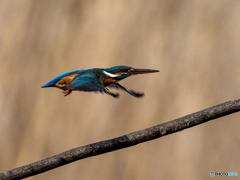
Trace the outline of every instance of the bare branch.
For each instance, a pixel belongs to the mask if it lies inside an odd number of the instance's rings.
[[[78,160],[97,155],[136,145],[136,144],[151,140],[173,133],[198,125],[217,118],[236,112],[240,111],[240,99],[232,101],[229,101],[219,105],[215,106],[209,108],[168,122],[135,132],[122,136],[112,139],[95,143],[80,147],[72,149],[67,151],[45,159],[20,167],[1,173],[0,174],[0,180],[6,180],[21,179],[41,173],[64,165]]]

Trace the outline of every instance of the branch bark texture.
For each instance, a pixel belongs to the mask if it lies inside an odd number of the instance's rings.
[[[89,157],[109,152],[128,147],[164,136],[198,125],[217,118],[233,113],[240,111],[240,99],[236,100],[230,101],[209,108],[168,122],[138,131],[125,135],[112,139],[99,142],[76,148],[67,151],[39,161],[20,167],[1,173],[0,174],[0,180],[8,180],[21,179],[45,172],[46,171],[56,168],[75,161]]]

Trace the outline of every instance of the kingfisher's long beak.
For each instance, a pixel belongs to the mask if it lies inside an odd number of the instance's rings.
[[[150,73],[159,72],[159,70],[145,69],[132,69],[134,70],[129,73],[132,74],[143,74]]]

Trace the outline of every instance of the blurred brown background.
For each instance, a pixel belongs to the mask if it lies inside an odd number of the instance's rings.
[[[0,0],[0,78],[1,82],[0,97],[0,172],[37,161],[73,148],[119,136],[171,120],[240,97],[240,1],[230,0],[154,0],[150,1],[140,0],[125,1],[121,0],[88,1],[80,0]],[[210,179],[210,171],[223,172],[240,172],[239,135],[240,121],[240,114],[236,113],[162,138],[132,147],[75,162],[27,179],[37,180],[48,179],[120,180],[171,179]],[[118,65],[126,65],[138,68],[159,69],[160,73],[145,75],[139,75],[125,80],[120,83],[130,89],[146,93],[143,98],[137,99],[122,91],[118,99],[99,93],[73,92],[69,97],[63,97],[62,92],[55,88],[43,89],[39,87],[62,73],[72,70],[99,67],[105,68]]]

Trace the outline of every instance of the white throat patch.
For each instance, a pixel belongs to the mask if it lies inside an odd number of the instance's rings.
[[[117,75],[109,73],[103,70],[103,73],[111,77],[119,77]]]

